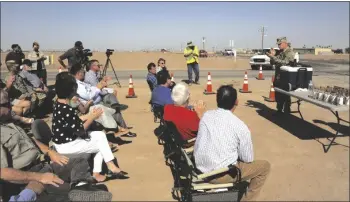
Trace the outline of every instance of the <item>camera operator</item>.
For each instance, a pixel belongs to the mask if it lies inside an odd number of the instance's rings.
[[[24,53],[22,51],[21,47],[17,44],[12,44],[11,49],[12,47],[12,51],[7,54],[5,60],[6,65],[9,67],[9,63],[14,64],[18,69],[21,64],[22,66],[22,59],[26,58],[25,57]]]
[[[83,43],[80,41],[76,41],[74,47],[68,50],[62,55],[58,57],[58,61],[62,66],[63,68],[67,69],[67,67],[64,63],[63,60],[67,59],[68,61],[68,71],[70,71],[71,67],[76,64],[81,64],[83,57],[84,59],[83,48],[84,50]]]

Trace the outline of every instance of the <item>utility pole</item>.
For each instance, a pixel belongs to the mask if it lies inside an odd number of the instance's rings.
[[[203,50],[205,50],[205,37],[203,37],[202,40],[203,46]]]
[[[264,46],[264,37],[266,36],[266,32],[267,30],[265,26],[262,26],[259,30],[260,33],[261,31],[261,38],[262,36],[261,41],[262,52],[263,52]]]

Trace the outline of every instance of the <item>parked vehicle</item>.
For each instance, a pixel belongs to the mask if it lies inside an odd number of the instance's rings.
[[[270,58],[265,54],[270,51],[270,48],[265,48],[267,49],[263,49],[263,51],[258,52],[258,54],[250,58],[250,63],[252,71],[253,70],[258,70],[262,65],[262,69],[274,69],[274,65],[271,65],[270,62]],[[275,52],[276,50],[276,55],[278,55],[280,50],[278,49],[280,48],[274,48]]]
[[[200,50],[199,53],[199,57],[208,57],[208,52],[205,50]]]
[[[223,55],[226,56],[234,56],[234,51],[231,49],[226,49],[223,51]]]

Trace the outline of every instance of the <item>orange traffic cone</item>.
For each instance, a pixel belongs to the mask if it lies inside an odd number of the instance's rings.
[[[174,82],[175,82],[174,77],[172,72],[171,74],[171,81]]]
[[[269,98],[265,98],[265,101],[271,102],[275,102],[275,92],[274,87],[272,82],[269,95]]]
[[[127,94],[126,98],[137,98],[137,96],[135,94],[133,85],[132,76],[131,74],[130,76],[129,81],[129,85],[128,96]]]
[[[249,91],[248,84],[248,79],[247,72],[245,72],[244,81],[243,85],[243,89],[240,89],[239,92],[244,93],[252,93],[252,91]]]
[[[260,66],[260,68],[259,72],[258,77],[255,78],[258,80],[265,80],[262,72],[262,66]]]
[[[210,72],[208,72],[208,76],[207,87],[204,91],[203,93],[206,95],[210,94],[214,94],[216,93],[212,91],[212,87],[211,76]]]

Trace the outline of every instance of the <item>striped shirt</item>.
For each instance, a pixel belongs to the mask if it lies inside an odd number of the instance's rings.
[[[158,86],[157,81],[157,79],[155,75],[149,72],[147,75],[147,76],[146,80],[151,82],[152,86],[152,90],[156,88]]]
[[[199,129],[194,148],[194,155],[196,167],[202,172],[206,173],[226,167],[232,164],[236,164],[238,160],[249,163],[253,161],[253,147],[251,138],[251,134],[247,126],[237,117],[230,111],[219,108],[219,109],[207,111],[200,120]]]

